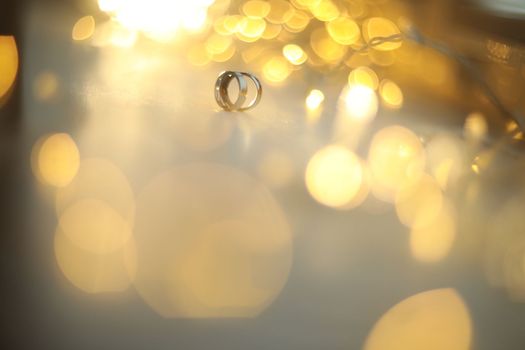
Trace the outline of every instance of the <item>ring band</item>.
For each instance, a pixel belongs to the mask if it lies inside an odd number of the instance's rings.
[[[262,86],[259,80],[253,75],[249,73],[243,72],[226,71],[221,73],[217,79],[215,86],[215,98],[219,106],[226,111],[244,111],[253,108],[260,102],[262,95]],[[246,77],[251,79],[256,88],[256,94],[253,100],[248,103],[248,105],[244,106],[247,95],[247,84],[245,78]],[[232,102],[228,93],[228,89],[229,85],[233,79],[236,79],[239,86],[239,93],[235,102]]]

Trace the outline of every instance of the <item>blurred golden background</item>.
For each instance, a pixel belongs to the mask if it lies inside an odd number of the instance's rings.
[[[0,114],[4,138],[2,156],[4,198],[5,274],[6,339],[25,348],[38,341],[54,347],[109,348],[246,349],[523,349],[525,345],[525,241],[522,115],[525,111],[525,64],[522,38],[471,25],[485,16],[521,27],[523,6],[510,2],[494,8],[481,2],[377,0],[97,0],[79,0],[69,3],[55,1],[0,5],[13,10],[19,21],[0,34]],[[213,99],[214,81],[223,70],[249,71],[262,79],[264,92],[260,106],[243,113],[221,111]],[[25,318],[33,330],[20,330],[18,324]]]

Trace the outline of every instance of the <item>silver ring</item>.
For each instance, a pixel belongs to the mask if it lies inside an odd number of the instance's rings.
[[[253,75],[249,73],[243,72],[226,71],[221,73],[217,79],[215,86],[215,98],[219,106],[226,111],[244,111],[255,107],[261,99],[262,95],[262,86],[259,80]],[[244,77],[250,78],[256,87],[256,95],[253,100],[248,103],[248,105],[244,106],[247,94],[247,84]],[[232,102],[229,96],[228,91],[229,84],[234,78],[237,80],[239,87],[239,93],[235,102]]]

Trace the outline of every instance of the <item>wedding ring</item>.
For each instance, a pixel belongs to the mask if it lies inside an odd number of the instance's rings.
[[[221,73],[217,79],[215,86],[215,98],[219,106],[226,111],[244,111],[254,107],[258,104],[262,96],[262,86],[259,80],[253,75],[249,73],[243,72],[226,71]],[[247,77],[251,79],[256,89],[256,96],[246,105],[245,105],[248,89],[245,77]],[[229,85],[233,79],[237,80],[239,87],[239,92],[237,98],[234,103],[231,99],[228,92]]]

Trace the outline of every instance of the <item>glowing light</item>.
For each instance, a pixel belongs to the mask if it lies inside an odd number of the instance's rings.
[[[135,280],[135,285],[140,295],[156,312],[165,317],[255,317],[271,303],[284,286],[290,270],[292,253],[291,234],[283,212],[268,190],[258,181],[235,169],[213,164],[194,164],[172,169],[156,177],[146,186],[137,199],[137,213],[134,234],[136,240],[140,265]]]
[[[312,89],[306,99],[306,107],[310,110],[315,110],[319,108],[324,101],[325,97],[322,91],[316,89]]]
[[[136,256],[136,250],[134,242],[131,238],[123,248],[107,254],[98,254],[83,250],[70,241],[58,227],[55,235],[54,246],[55,256],[58,266],[68,281],[81,290],[88,293],[109,293],[122,292],[130,287],[136,272],[137,265]]]
[[[45,184],[57,187],[63,187],[68,185],[73,179],[77,173],[79,167],[80,157],[76,144],[68,134],[60,133],[51,135],[44,140],[36,143],[33,149],[36,162],[34,169],[36,177]]]
[[[206,66],[211,60],[211,56],[209,53],[207,49],[204,45],[196,45],[191,48],[188,52],[188,59],[190,63],[196,66]]]
[[[368,44],[375,38],[388,37],[400,34],[398,27],[391,21],[385,18],[379,17],[373,17],[366,20],[363,24],[362,30],[364,38]],[[381,44],[373,47],[374,49],[382,51],[387,51],[394,50],[402,46],[402,42],[386,42]]]
[[[316,55],[326,62],[331,63],[335,63],[341,60],[344,56],[347,51],[347,46],[339,44],[332,39],[328,33],[325,28],[318,28],[312,32],[311,36],[310,41],[311,46]]]
[[[473,141],[478,141],[483,139],[486,135],[488,131],[488,126],[486,121],[484,117],[481,113],[472,113],[468,115],[465,121],[464,128],[464,134],[467,139]]]
[[[386,67],[391,65],[395,63],[397,57],[397,53],[393,51],[382,51],[371,48],[368,52],[368,57],[372,63],[377,64],[375,65]]]
[[[283,54],[287,60],[291,63],[295,65],[300,65],[307,61],[308,56],[300,46],[293,44],[288,44],[283,47]]]
[[[396,211],[401,222],[407,226],[416,229],[427,227],[430,223],[434,222],[436,218],[441,211],[443,200],[443,196],[440,188],[437,182],[431,176],[424,175],[415,182],[408,182],[408,184],[401,187],[396,196],[395,204],[396,206]]]
[[[61,217],[63,212],[77,203],[84,200],[91,199],[96,199],[106,204],[120,216],[127,221],[130,227],[133,223],[135,208],[134,195],[132,190],[126,177],[119,168],[109,161],[101,158],[89,158],[81,161],[77,174],[73,180],[65,187],[58,189],[56,196],[56,206],[57,216]]]
[[[319,20],[324,22],[331,21],[337,18],[341,14],[336,4],[330,0],[321,0],[314,2],[310,5],[310,10],[314,16]]]
[[[440,210],[431,222],[430,220],[424,227],[418,228],[412,228],[410,235],[410,246],[412,254],[417,260],[428,263],[436,262],[442,260],[449,252],[455,239],[456,233],[456,226],[454,213],[452,205],[447,201],[443,201]]]
[[[464,143],[456,137],[448,135],[440,135],[430,140],[426,146],[426,152],[429,166],[432,174],[442,189],[445,189],[451,185],[454,185],[459,179],[464,170],[465,162],[465,156],[463,152],[464,147]]]
[[[17,74],[18,68],[18,52],[16,42],[14,36],[0,36],[0,98],[4,97],[11,88],[15,80]]]
[[[239,29],[239,25],[241,21],[243,18],[243,16],[237,15],[230,15],[232,16],[227,16],[224,20],[224,24],[223,22],[224,27],[230,34],[237,33]]]
[[[390,202],[394,200],[396,194],[402,185],[406,186],[407,183],[417,181],[422,174],[425,166],[425,156],[423,148],[419,139],[414,133],[407,129],[400,126],[392,126],[383,129],[376,133],[371,143],[368,159],[372,178],[372,192],[379,199]]]
[[[379,79],[375,71],[368,67],[363,66],[355,68],[351,71],[348,77],[348,84],[351,86],[356,85],[360,85],[368,87],[373,90],[377,89],[379,83]]]
[[[293,6],[287,1],[283,0],[270,0],[268,2],[271,8],[266,18],[270,23],[279,24],[283,24],[293,16],[294,10]]]
[[[374,326],[369,335],[364,348],[366,350],[382,350],[386,349],[397,350],[418,350],[422,349],[435,350],[449,349],[454,350],[466,350],[470,349],[472,334],[472,325],[467,307],[462,299],[454,289],[437,289],[414,295],[404,300],[388,310]]]
[[[403,103],[403,94],[401,90],[397,84],[392,81],[386,79],[381,82],[379,89],[379,93],[381,97],[382,101],[384,105],[390,108],[396,109],[402,107]]]
[[[162,41],[172,39],[181,28],[193,31],[197,31],[203,29],[206,23],[208,7],[213,4],[213,0],[176,1],[154,0],[132,0],[128,1],[114,0],[99,0],[99,5],[100,9],[110,14],[119,24],[132,31],[139,31],[151,37]]]
[[[317,152],[310,160],[306,169],[305,180],[307,188],[314,199],[323,204],[332,207],[343,207],[353,199],[358,193],[361,187],[363,176],[363,172],[359,158],[354,153],[341,146],[333,145],[324,148]]]
[[[232,38],[228,36],[225,36],[217,34],[212,34],[206,41],[206,42],[205,46],[208,53],[208,54],[212,55],[224,53],[232,44]]]
[[[266,40],[269,40],[274,39],[280,34],[282,30],[282,26],[279,24],[272,24],[270,23],[266,25],[266,28],[264,32],[261,37]]]
[[[352,119],[358,121],[369,121],[376,116],[378,108],[378,101],[376,93],[371,89],[369,87],[361,85],[352,85],[347,88],[346,92],[343,93],[346,109],[347,116]]]
[[[280,83],[287,79],[290,74],[291,74],[291,70],[288,62],[285,58],[281,57],[274,57],[269,60],[263,67],[263,77],[268,81],[274,83]]]
[[[259,18],[255,18],[245,17],[240,21],[239,25],[239,29],[238,33],[239,33],[246,37],[255,39],[259,39],[265,31],[266,27],[266,23],[264,19]]]
[[[84,199],[75,203],[66,209],[60,217],[59,222],[60,229],[71,242],[82,249],[93,253],[102,254],[109,253],[123,247],[129,239],[131,235],[131,229],[127,222],[113,209],[109,205],[102,201],[94,199]]]
[[[302,11],[298,10],[296,10],[293,14],[284,24],[285,27],[289,32],[296,33],[302,32],[310,22],[310,18],[308,14]]]
[[[251,0],[246,2],[242,6],[242,10],[245,15],[251,18],[262,18],[268,15],[271,9],[270,3],[264,1],[258,0]]]
[[[76,41],[80,41],[88,39],[93,35],[95,28],[95,19],[91,16],[84,16],[77,21],[74,26],[72,30],[72,39]]]
[[[334,41],[340,44],[345,45],[351,45],[355,43],[359,40],[360,36],[360,31],[358,25],[352,19],[345,17],[340,17],[336,19],[327,23],[326,27],[328,32]]]

